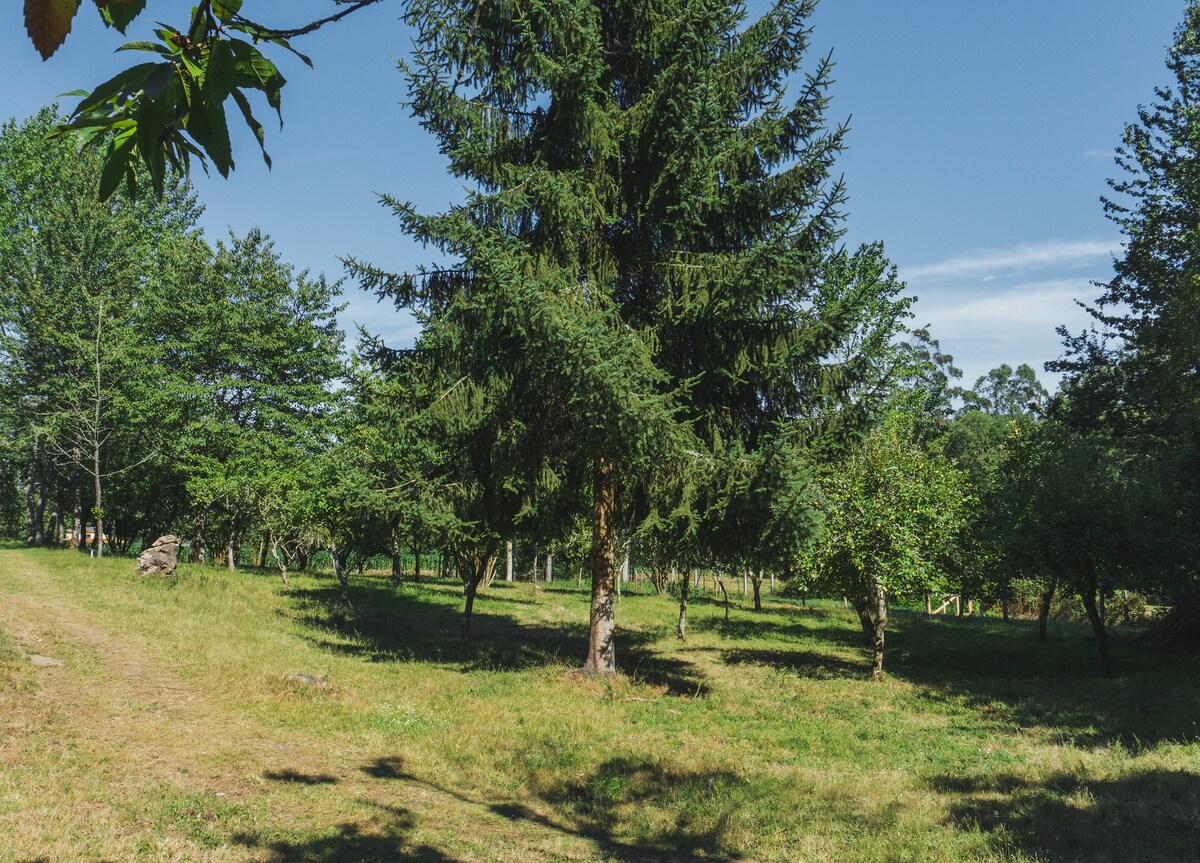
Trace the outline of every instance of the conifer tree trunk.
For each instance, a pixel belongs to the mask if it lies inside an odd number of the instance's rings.
[[[551,552],[547,552],[545,567],[546,565],[545,578],[547,585],[553,584],[553,564],[554,554]]]
[[[420,580],[421,573],[421,565],[422,549],[420,544],[414,544],[412,548],[414,556],[414,583]]]
[[[514,564],[513,553],[513,541],[510,539],[506,541],[506,582],[512,582],[514,578],[513,568]]]
[[[616,576],[615,541],[615,469],[612,461],[602,456],[598,458],[594,469],[593,488],[592,584],[588,654],[583,669],[588,674],[616,674],[615,646],[615,601],[614,597]]]

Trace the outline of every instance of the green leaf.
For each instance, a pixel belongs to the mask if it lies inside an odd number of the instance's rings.
[[[217,18],[223,23],[229,24],[232,19],[240,10],[242,6],[242,0],[213,0],[211,7]]]
[[[253,115],[249,101],[240,90],[236,89],[231,92],[234,100],[242,112],[247,123],[259,144],[267,169],[272,169],[272,161],[265,148],[265,134],[262,126]]]
[[[97,87],[74,108],[71,117],[78,116],[104,102],[112,101],[123,95],[129,95],[139,90],[147,79],[164,64],[144,63],[126,69]]]
[[[97,0],[101,18],[108,27],[116,28],[120,32],[124,34],[128,26],[144,9],[146,5],[146,0]]]
[[[236,82],[236,61],[230,41],[218,40],[211,43],[206,53],[204,68],[203,84],[209,103],[223,104]]]
[[[223,102],[207,101],[205,106],[210,134],[209,145],[206,150],[221,176],[227,178],[230,170],[234,166],[230,139],[226,116]]]
[[[99,197],[101,201],[107,201],[116,190],[123,178],[133,170],[131,163],[133,157],[134,137],[129,136],[111,148],[106,156],[101,176],[99,190]]]
[[[175,53],[168,47],[160,43],[144,40],[135,40],[123,44],[116,49],[116,51],[146,51],[160,54],[165,57],[172,57]]]

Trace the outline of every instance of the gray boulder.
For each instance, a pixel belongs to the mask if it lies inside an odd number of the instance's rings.
[[[139,555],[136,569],[138,573],[145,576],[152,575],[172,575],[176,569],[178,554],[181,542],[177,536],[169,534],[159,538]]]

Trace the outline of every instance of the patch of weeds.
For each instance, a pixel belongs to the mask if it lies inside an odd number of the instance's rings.
[[[416,733],[427,733],[445,724],[445,720],[438,711],[431,709],[422,710],[406,702],[385,702],[380,705],[369,723],[374,727],[389,734],[398,735],[406,735]]]
[[[195,843],[207,848],[218,848],[227,844],[231,835],[246,826],[249,814],[242,807],[212,793],[185,793],[163,796],[161,804],[163,818]]]

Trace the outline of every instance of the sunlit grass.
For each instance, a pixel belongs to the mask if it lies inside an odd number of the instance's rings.
[[[1118,642],[1119,678],[1101,680],[1085,628],[1056,626],[1049,645],[1036,644],[1030,623],[898,616],[889,638],[888,679],[873,685],[856,626],[838,601],[800,606],[768,597],[768,610],[756,615],[736,594],[729,613],[710,596],[692,596],[687,644],[674,638],[675,599],[627,591],[619,607],[619,679],[580,677],[589,597],[572,582],[547,587],[498,583],[479,598],[471,640],[459,639],[460,586],[427,581],[398,588],[378,576],[356,579],[347,609],[330,580],[299,575],[286,593],[271,574],[182,566],[174,579],[141,580],[128,560],[95,561],[68,553],[4,551],[0,561],[0,861],[59,860],[908,860],[1196,860],[1200,820],[1200,673],[1195,660],[1142,654]],[[62,657],[64,668],[34,670],[21,651]]]

